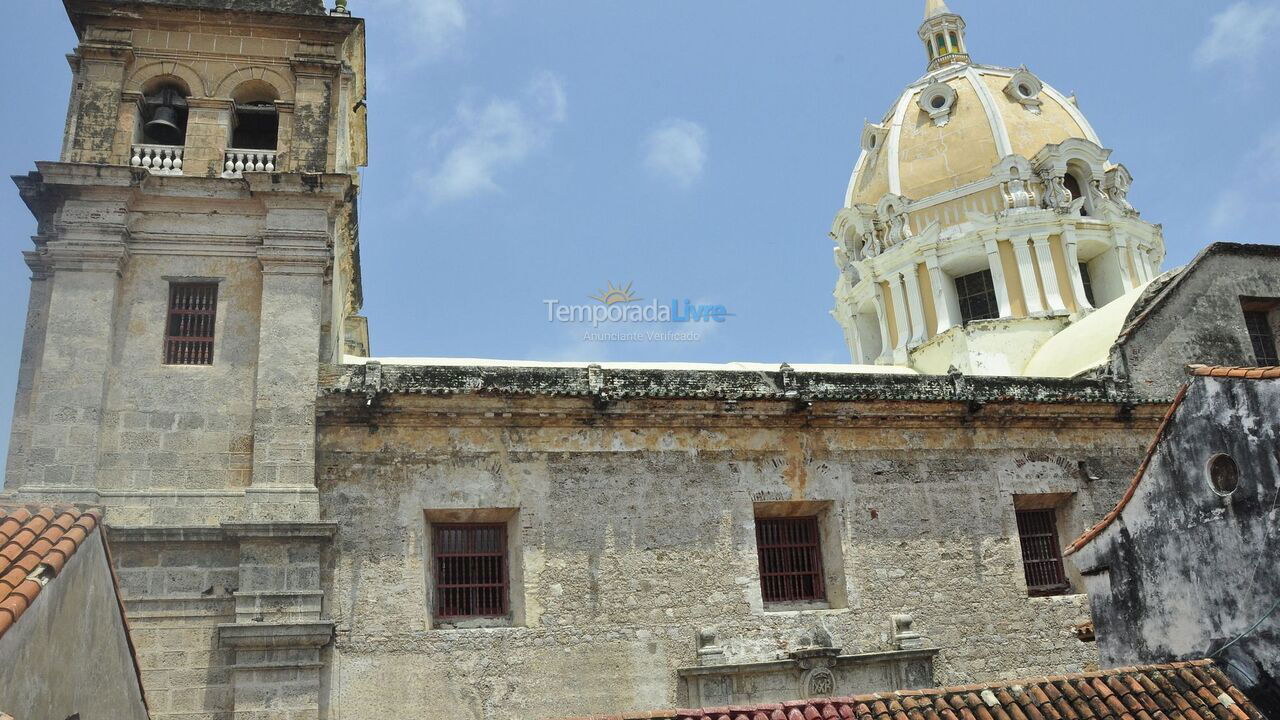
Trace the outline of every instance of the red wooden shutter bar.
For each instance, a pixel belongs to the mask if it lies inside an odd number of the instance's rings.
[[[762,595],[764,602],[788,602],[821,601],[826,599],[817,517],[802,518],[756,518],[756,525]]]
[[[165,342],[165,363],[176,365],[211,365],[213,361],[214,334],[217,300],[217,285],[209,283],[171,283]]]
[[[506,540],[506,527],[502,524],[434,524],[432,548],[435,568],[436,614],[438,618],[499,617],[506,615],[509,609]]]
[[[1069,586],[1066,578],[1056,525],[1056,514],[1054,509],[1017,510],[1017,522],[1021,545],[1025,578],[1031,594],[1050,594],[1066,590]]]

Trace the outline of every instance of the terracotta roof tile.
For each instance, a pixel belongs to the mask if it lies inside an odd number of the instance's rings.
[[[1236,379],[1275,379],[1280,378],[1280,366],[1251,367],[1218,366],[1202,365],[1189,365],[1188,370],[1192,376],[1219,377],[1224,377]]]
[[[70,556],[99,525],[102,515],[96,510],[84,511],[72,508],[0,508],[0,637],[6,632],[35,601],[41,591],[61,570]]]
[[[894,720],[951,720],[958,717],[1032,719],[1056,717],[1071,720],[1265,720],[1264,716],[1208,659],[1052,677],[1044,677],[993,684],[882,693],[839,698],[700,710],[685,709],[624,716],[628,718],[648,717],[663,720],[826,720],[830,718],[887,718]]]

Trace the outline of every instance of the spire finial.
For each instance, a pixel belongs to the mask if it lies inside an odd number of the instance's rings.
[[[965,24],[962,18],[950,10],[945,0],[926,0],[924,21],[919,30],[919,37],[923,41],[930,62],[929,69],[931,71],[943,65],[958,62],[970,62],[964,35]]]

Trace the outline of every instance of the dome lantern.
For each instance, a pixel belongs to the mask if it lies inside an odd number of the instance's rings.
[[[965,35],[965,23],[962,17],[952,12],[946,4],[945,0],[926,0],[925,19],[919,30],[919,37],[925,45],[931,71],[941,66],[957,62],[968,63],[969,57]]]

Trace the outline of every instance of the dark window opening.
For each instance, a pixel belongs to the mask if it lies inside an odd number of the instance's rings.
[[[818,517],[790,518],[764,518],[756,517],[756,530],[762,598],[767,603],[826,601]]]
[[[1000,318],[1000,311],[990,270],[985,270],[955,278],[955,282],[962,321],[966,322]]]
[[[150,144],[173,146],[184,146],[188,116],[188,104],[181,90],[172,86],[163,86],[144,98],[141,109],[143,124],[142,129],[142,142]]]
[[[213,365],[213,360],[217,297],[217,283],[171,283],[165,342],[165,363],[173,365]]]
[[[1097,307],[1091,280],[1087,263],[1079,263],[1079,270],[1086,300],[1092,307]]]
[[[445,619],[488,618],[507,616],[509,608],[506,526],[502,524],[433,524],[432,528],[436,618]]]
[[[1246,324],[1257,366],[1266,367],[1280,365],[1280,360],[1274,330],[1271,323],[1270,313],[1263,310],[1248,310],[1244,312]]]
[[[243,104],[237,103],[236,108],[232,141],[232,148],[240,149],[275,150],[278,142],[279,117],[274,103],[264,101]]]
[[[1080,182],[1073,174],[1067,173],[1064,177],[1064,186],[1070,192],[1073,201],[1084,197]],[[1088,216],[1088,210],[1083,204],[1080,211],[1082,216]]]
[[[1058,536],[1056,510],[1050,509],[1017,510],[1016,515],[1026,582],[1030,595],[1037,596],[1062,594],[1069,591],[1070,586],[1067,580]]]

